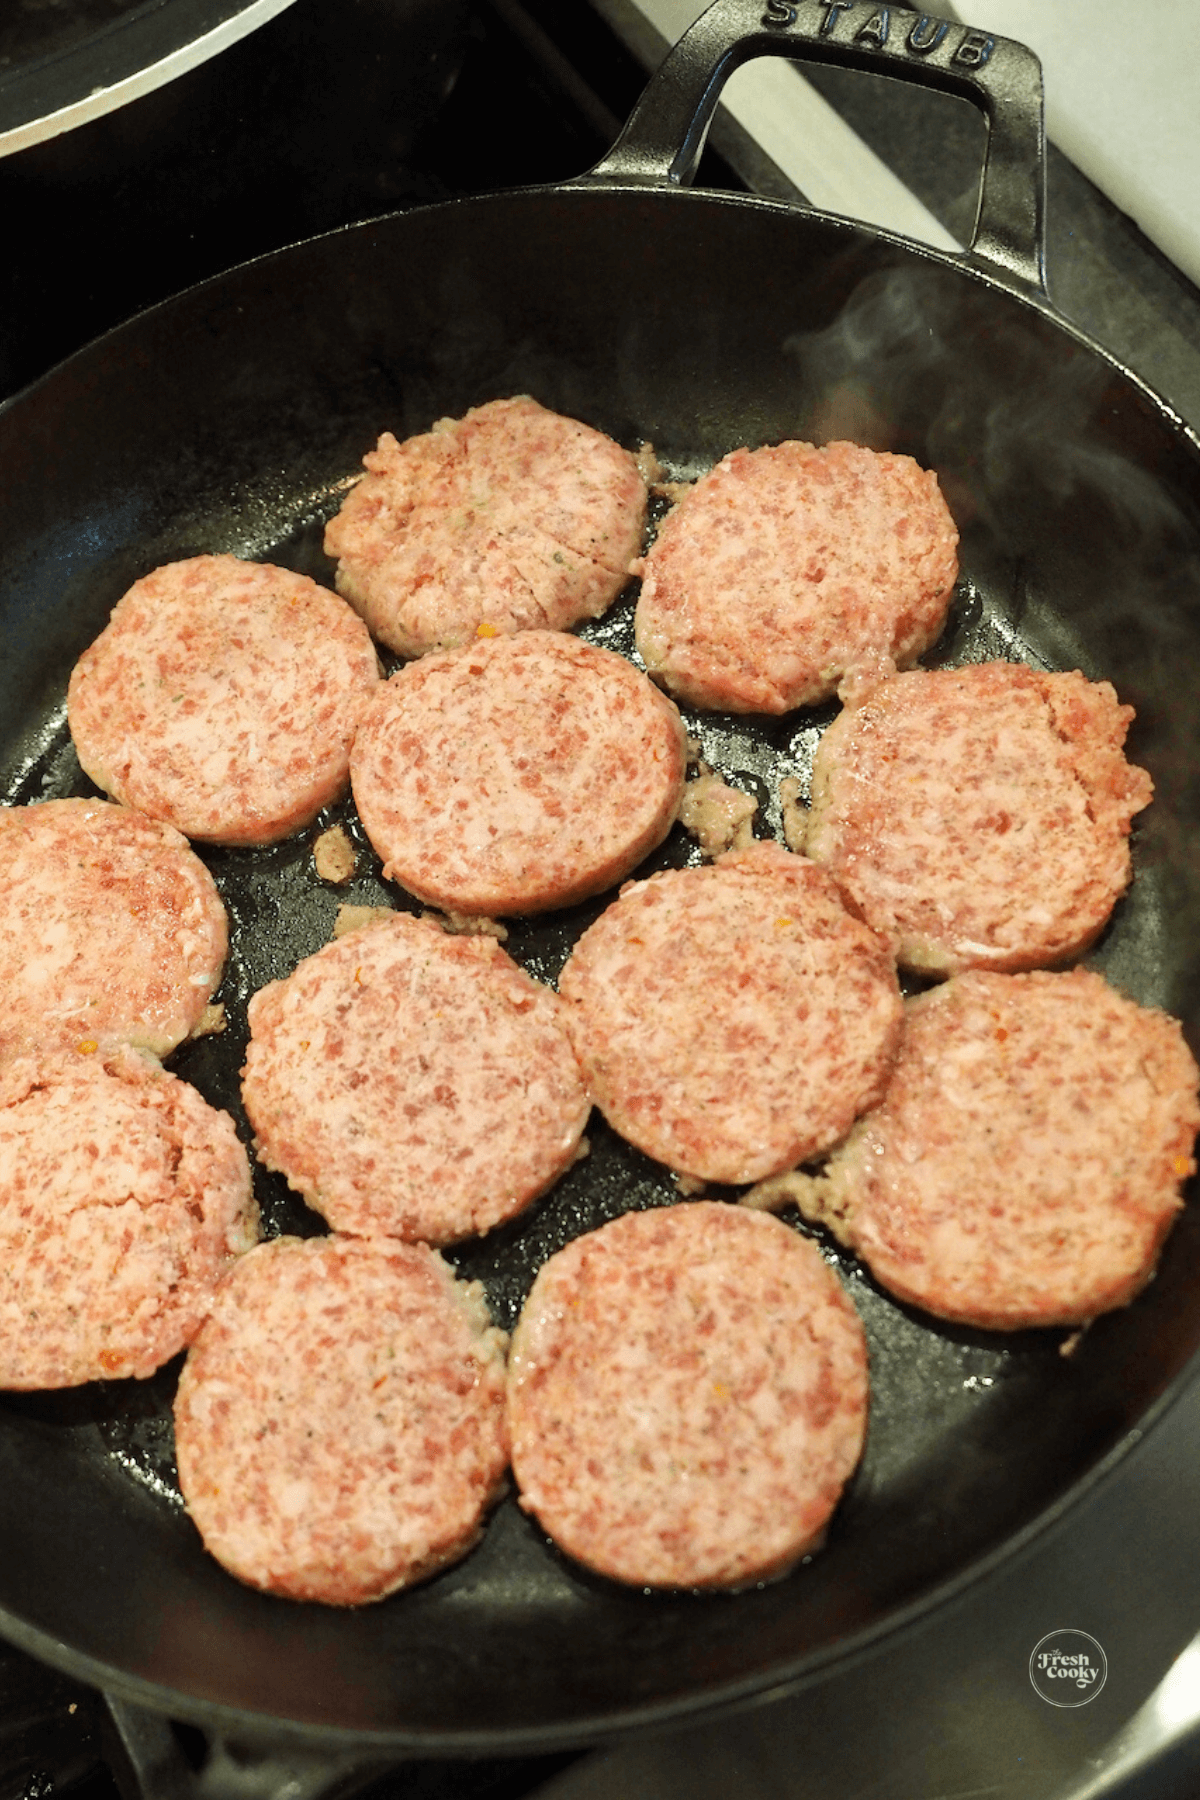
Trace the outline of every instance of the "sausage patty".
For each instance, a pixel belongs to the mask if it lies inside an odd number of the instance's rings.
[[[100,1056],[17,1058],[0,1071],[0,1388],[62,1388],[102,1378],[147,1377],[191,1341],[208,1311],[219,1277],[259,1236],[247,1159],[229,1116],[209,1106],[195,1090],[131,1049]]]
[[[1093,971],[1012,974],[971,971],[911,1001],[897,1065],[882,1105],[860,1122],[808,1194],[795,1195],[804,1211],[827,1222],[894,1295],[939,1317],[986,1329],[1076,1325],[1130,1301],[1148,1280],[1179,1207],[1199,1120],[1196,1067],[1175,1020],[1121,996]]]
[[[812,1243],[767,1215],[704,1201],[624,1215],[561,1249],[539,1272],[513,1338],[508,1390],[513,1464],[522,1502],[564,1551],[600,1574],[646,1587],[737,1588],[782,1574],[817,1544],[862,1451],[868,1399],[867,1353],[861,1325],[838,1280]]]
[[[364,719],[352,755],[353,794],[366,832],[384,861],[384,873],[430,904],[453,911],[496,915],[534,913],[571,904],[619,882],[665,837],[677,814],[686,776],[686,737],[676,708],[625,658],[560,633],[529,630],[427,658],[400,670],[376,695]]]
[[[640,567],[644,578],[636,615],[636,644],[648,671],[688,704],[719,711],[781,713],[828,698],[846,676],[890,658],[897,667],[911,664],[942,630],[957,573],[957,531],[934,476],[908,458],[837,441],[822,448],[794,441],[755,450],[736,449],[690,489],[668,516]]]
[[[532,979],[488,936],[449,936],[431,923],[396,913],[331,943],[251,998],[243,1093],[260,1160],[276,1170],[336,1229],[360,1235],[386,1234],[443,1245],[489,1229],[519,1213],[572,1164],[590,1107],[553,992]]]
[[[760,1180],[827,1150],[882,1093],[900,1029],[902,1006],[893,963],[875,933],[846,911],[835,884],[821,869],[772,843],[724,854],[709,866],[666,872],[629,887],[580,938],[560,978],[568,1025],[592,1096],[620,1135],[680,1173],[734,1184]]]
[[[84,1051],[124,1040],[164,1057],[196,1029],[221,978],[228,942],[227,915],[211,875],[178,832],[135,811],[99,800],[65,799],[0,810],[0,1061],[22,1046]]]
[[[216,554],[166,565],[137,582],[115,607],[109,624],[76,664],[68,689],[68,718],[81,766],[106,793],[201,840],[227,844],[268,844],[304,827],[348,785],[349,751],[363,703],[379,681],[376,657],[366,628],[345,603],[301,574]]]
[[[367,471],[326,528],[325,550],[338,560],[337,586],[381,641],[407,658],[488,636],[539,627],[561,630],[604,611],[629,579],[629,565],[640,549],[646,511],[646,485],[633,456],[597,430],[550,411],[527,396],[490,402],[457,419],[440,419],[430,431],[400,442],[388,432],[363,460]]]
[[[461,1283],[438,1254],[418,1244],[336,1238],[273,1240],[246,1257],[222,1285],[211,1316],[188,1354],[174,1406],[179,1480],[190,1512],[210,1552],[238,1579],[274,1594],[344,1606],[376,1600],[457,1560],[474,1544],[506,1470],[504,1335],[491,1327],[479,1283]]]
[[[961,668],[909,672],[882,682],[832,723],[817,746],[805,850],[833,873],[867,920],[897,942],[900,962],[915,969],[944,973],[975,966],[1017,971],[1078,956],[1097,938],[1130,878],[1129,831],[1133,815],[1151,801],[1151,778],[1125,760],[1122,747],[1134,710],[1119,704],[1111,684],[1089,682],[1079,673],[1045,673],[1017,664],[989,663]]]

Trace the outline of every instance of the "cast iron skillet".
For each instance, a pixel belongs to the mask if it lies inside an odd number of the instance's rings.
[[[1200,1026],[1196,712],[1189,677],[1200,658],[1200,450],[1176,416],[1055,313],[1040,286],[1041,96],[1036,62],[1019,46],[924,19],[861,35],[873,7],[721,0],[668,61],[612,156],[583,182],[388,217],[266,258],[176,298],[83,351],[0,413],[0,608],[8,651],[2,677],[4,783],[10,800],[85,790],[63,724],[67,671],[129,583],[161,560],[226,549],[325,574],[320,531],[380,429],[406,434],[490,397],[526,391],[633,444],[648,437],[674,473],[693,472],[737,444],[846,435],[906,451],[939,470],[962,530],[963,582],[937,661],[1008,655],[1112,678],[1139,714],[1130,749],[1153,773],[1158,797],[1136,832],[1136,882],[1091,961],[1129,992]],[[1092,1328],[1068,1359],[1056,1331],[1004,1338],[941,1327],[891,1302],[839,1257],[871,1339],[875,1397],[868,1455],[821,1553],[782,1583],[735,1597],[648,1596],[593,1579],[563,1561],[509,1499],[468,1561],[414,1592],[351,1614],[275,1601],[240,1587],[206,1557],[172,1490],[168,1412],[174,1368],[150,1382],[6,1399],[0,1411],[0,1624],[21,1646],[98,1684],[186,1719],[377,1755],[507,1752],[579,1743],[810,1679],[954,1594],[1100,1485],[1098,1478],[1190,1377],[1200,1334],[1200,1231],[1189,1207],[1145,1296]],[[993,117],[979,232],[967,256],[945,257],[861,226],[764,202],[683,191],[724,75],[761,51],[840,58],[969,92]],[[246,994],[323,941],[338,900],[384,897],[370,857],[347,897],[316,881],[306,838],[269,851],[212,854],[234,921],[227,1035],[180,1053],[174,1067],[235,1112]],[[485,1278],[499,1322],[510,1325],[537,1263],[569,1237],[623,1209],[676,1198],[666,1174],[595,1127],[592,1152],[525,1221],[457,1254],[462,1269]],[[770,830],[778,775],[805,769],[828,711],[772,720],[693,719],[710,762],[760,793]],[[508,947],[536,973],[552,978],[593,907],[512,931]],[[318,1228],[278,1182],[261,1182],[271,1229]],[[593,634],[629,646],[629,601]],[[694,854],[678,833],[654,860],[659,866]]]

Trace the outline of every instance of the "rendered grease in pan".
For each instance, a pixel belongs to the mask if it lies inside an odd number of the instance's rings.
[[[903,1517],[961,1463],[962,1446],[988,1441],[988,1419],[1023,1418],[1035,1404],[1042,1383],[1060,1370],[1057,1337],[1023,1332],[1000,1344],[986,1334],[932,1325],[886,1298],[851,1257],[819,1229],[806,1227],[848,1284],[868,1337],[873,1397],[867,1457],[834,1522],[834,1535],[853,1532],[874,1491],[886,1494],[885,1518]],[[238,1079],[246,1041],[245,1007],[251,994],[327,942],[340,904],[422,909],[383,875],[348,800],[323,812],[310,830],[271,848],[202,850],[230,914],[232,946],[226,979],[215,997],[227,1006],[227,1030],[177,1051],[171,1067],[232,1114],[249,1143]],[[590,1149],[522,1219],[446,1252],[462,1277],[482,1280],[495,1324],[511,1331],[540,1265],[567,1242],[625,1212],[671,1204],[681,1195],[669,1172],[619,1139],[596,1113],[586,1131]],[[759,801],[756,835],[781,837],[779,782],[790,775],[806,793],[816,744],[837,709],[830,705],[777,718],[683,712],[685,725],[706,764]],[[177,1366],[173,1364],[148,1383],[108,1384],[87,1403],[108,1454],[126,1475],[161,1499],[179,1505],[169,1418]],[[928,666],[1010,657],[1044,667],[1051,659],[1012,625],[1006,595],[989,592],[962,579],[944,636],[923,659]],[[600,896],[563,912],[507,923],[506,949],[529,973],[553,985],[576,940],[611,897]],[[93,791],[77,767],[61,711],[31,747],[9,796],[12,801]],[[1145,986],[1151,973],[1138,945],[1154,931],[1161,900],[1151,870],[1128,896],[1095,959],[1131,968]],[[267,1234],[319,1235],[326,1228],[278,1176],[256,1164],[255,1187]],[[328,582],[330,571],[319,550],[320,522],[305,517],[290,536],[255,545],[256,554]],[[356,873],[344,888],[321,882],[312,863],[312,840],[333,822],[344,826],[356,850]],[[637,660],[633,643],[634,593],[580,630],[581,637]],[[636,875],[699,863],[696,844],[677,825]],[[713,1186],[709,1195],[734,1199],[737,1192]]]

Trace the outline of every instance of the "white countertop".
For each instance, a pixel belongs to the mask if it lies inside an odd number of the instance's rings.
[[[1120,0],[957,0],[955,11],[964,22],[1028,43],[1043,62],[1048,137],[1195,283],[1200,284],[1200,59],[1196,39],[1200,10],[1193,0],[1141,0],[1135,9]]]

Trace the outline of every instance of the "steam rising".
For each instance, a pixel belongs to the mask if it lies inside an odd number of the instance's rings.
[[[985,612],[1008,621],[1012,657],[1110,680],[1138,713],[1127,749],[1154,776],[1156,800],[1136,834],[1137,883],[1109,943],[1122,985],[1187,1017],[1200,1007],[1200,958],[1181,949],[1180,921],[1193,919],[1192,943],[1200,942],[1200,700],[1187,697],[1200,678],[1200,464],[1184,427],[1120,372],[1097,350],[1039,312],[933,264],[877,270],[857,287],[832,325],[788,336],[783,349],[815,396],[810,434],[818,441],[841,436],[909,453],[936,470],[962,533],[962,570]],[[1163,966],[1166,941],[1173,940],[1172,967]]]

